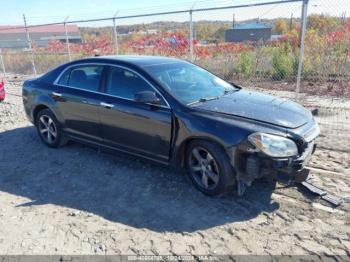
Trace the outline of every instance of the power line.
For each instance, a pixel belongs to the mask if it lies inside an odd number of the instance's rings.
[[[158,12],[166,10],[179,11],[184,8],[184,5],[188,5],[188,9],[190,9],[189,7],[192,6],[192,2],[181,2],[183,3],[178,3],[174,5],[161,5],[137,8],[119,9],[119,14],[130,15],[127,11],[132,11],[131,14],[137,14],[135,11],[143,11]],[[77,20],[82,20],[87,17],[99,16],[103,14],[106,15],[110,15],[116,11],[110,12],[87,13],[68,14],[71,17],[77,17],[76,21]],[[202,0],[200,1],[196,1],[196,7],[199,8],[212,7],[212,0]],[[59,18],[63,19],[67,15],[62,15],[60,16],[37,16],[29,17],[29,19],[34,20],[45,18]],[[216,6],[222,6],[231,4],[234,2],[231,0],[220,0],[215,2]],[[237,3],[245,4],[250,3],[256,3],[256,0],[242,0]],[[178,8],[178,10],[175,9]]]
[[[260,18],[271,12],[273,9],[277,7],[277,5],[275,5],[273,6],[266,11],[262,14],[258,16]]]
[[[175,11],[183,9],[187,3],[188,7],[192,5],[192,2],[186,2],[178,3],[170,5],[157,5],[145,7],[120,9],[119,14],[127,15],[129,11],[133,11],[129,14],[135,14],[135,11],[139,11],[160,12],[164,10],[171,10]],[[96,13],[85,13],[69,14],[70,17],[75,17],[75,20],[83,20],[86,18],[97,17],[103,15],[109,16],[113,12],[100,12]],[[61,22],[68,14],[63,15],[45,16],[30,16],[26,18],[29,21],[37,20],[36,21],[45,19],[46,18],[60,19],[59,22]],[[196,7],[208,7],[212,6],[212,0],[201,0],[196,2]],[[233,0],[219,0],[215,2],[216,6],[231,5],[233,2]],[[241,0],[236,3],[252,3],[257,2],[257,0]],[[20,20],[16,20],[16,23],[19,23],[19,26],[21,26]],[[90,19],[85,19],[87,23]],[[116,13],[114,9],[113,14]],[[18,25],[14,25],[14,27],[16,26]]]
[[[150,13],[139,14],[135,15],[131,15],[112,17],[101,18],[93,19],[81,20],[77,20],[67,21],[66,24],[73,23],[94,22],[112,20],[113,18],[118,19],[125,19],[141,17],[146,17],[164,15],[176,14],[194,12],[220,10],[238,8],[250,7],[254,7],[267,5],[271,5],[289,3],[296,2],[300,2],[303,0],[280,0],[278,1],[263,2],[253,3],[247,3],[239,5],[220,6],[214,7],[201,7],[193,9],[180,10],[176,11],[170,11]],[[59,25],[64,22],[55,22],[51,23],[32,25],[28,25],[27,28],[31,28],[38,27],[53,25]],[[7,30],[23,28],[23,27],[16,26],[11,28],[0,28],[0,31],[5,31]]]

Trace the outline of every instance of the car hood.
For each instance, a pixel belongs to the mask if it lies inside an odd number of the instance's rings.
[[[244,90],[239,90],[230,94],[222,96],[217,99],[204,102],[193,105],[193,107],[209,111],[231,115],[255,120],[287,128],[297,128],[312,120],[312,113],[300,105],[287,99],[280,98],[256,92]]]

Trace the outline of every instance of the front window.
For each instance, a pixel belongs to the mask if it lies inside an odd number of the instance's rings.
[[[134,100],[135,94],[142,91],[154,91],[154,89],[145,81],[140,77],[131,71],[123,68],[117,67],[111,67],[107,77],[107,90],[106,90],[108,94],[132,100]]]
[[[159,81],[159,83],[181,102],[185,104],[192,104],[197,102],[216,98],[222,96],[232,90],[236,90],[236,88],[222,79],[199,67],[189,63],[183,62],[178,62],[174,63],[146,66],[145,69],[149,74]]]
[[[152,86],[137,74],[127,69],[119,67],[110,67],[107,75],[106,88],[106,93],[115,96],[131,100],[134,100],[136,94],[141,92],[148,91],[154,92],[156,96],[160,99],[162,105],[165,105],[165,102]]]

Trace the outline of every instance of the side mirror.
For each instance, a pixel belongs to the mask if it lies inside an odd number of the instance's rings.
[[[143,91],[136,93],[134,96],[134,101],[141,103],[143,103],[159,105],[161,104],[161,100],[157,97],[156,93],[152,91]]]

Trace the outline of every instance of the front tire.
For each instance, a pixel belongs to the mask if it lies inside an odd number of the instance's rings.
[[[61,126],[57,119],[51,110],[47,109],[43,109],[37,114],[35,124],[39,135],[43,143],[49,147],[56,148],[61,146],[65,143],[65,139],[63,137],[62,133]]]
[[[228,157],[225,151],[218,145],[209,141],[199,140],[195,140],[190,143],[186,151],[186,167],[189,177],[196,188],[206,195],[218,196],[223,194],[234,188],[233,187],[235,179],[234,172],[232,168]]]

